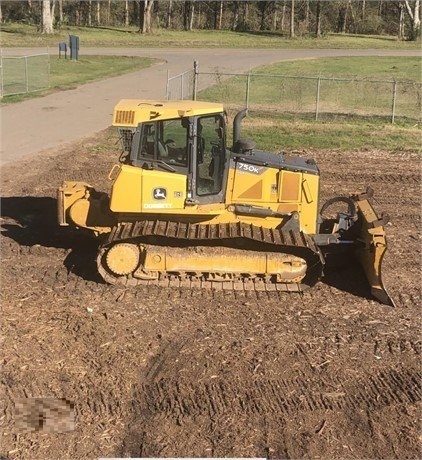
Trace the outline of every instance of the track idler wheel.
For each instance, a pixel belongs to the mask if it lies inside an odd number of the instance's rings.
[[[108,269],[113,273],[120,276],[131,274],[138,267],[140,259],[140,253],[138,245],[127,243],[118,243],[111,247],[108,251],[105,258]]]

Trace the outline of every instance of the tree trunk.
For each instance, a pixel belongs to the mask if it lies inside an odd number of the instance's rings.
[[[140,5],[139,30],[142,34],[151,32],[151,13],[154,0],[141,0]]]
[[[276,30],[277,30],[278,12],[278,2],[275,2],[273,8],[272,22],[272,26],[271,30],[275,31]]]
[[[283,0],[283,3],[281,12],[280,29],[283,34],[285,30],[286,6],[286,0]]]
[[[193,2],[189,2],[191,3],[190,7],[189,22],[189,30],[191,30],[193,29],[193,25],[195,16],[195,7]]]
[[[340,33],[346,33],[347,16],[349,4],[349,0],[346,4],[341,6],[339,10],[338,21],[337,31]]]
[[[295,8],[295,0],[291,0],[291,4],[290,19],[290,38],[294,38],[295,36],[295,26],[294,22]]]
[[[366,20],[365,19],[366,2],[366,0],[362,0],[361,17],[362,21]]]
[[[201,2],[198,2],[197,4],[197,8],[196,13],[192,19],[192,27],[198,29],[202,28],[202,13]]]
[[[266,26],[266,14],[268,3],[265,1],[261,2],[259,2],[260,6],[259,10],[260,12],[260,29],[261,31],[265,30]]]
[[[184,6],[184,28],[186,31],[190,31],[193,29],[194,11],[194,6],[193,1],[185,1]]]
[[[232,25],[231,29],[232,31],[236,31],[238,27],[239,15],[239,2],[235,1],[234,3],[233,1],[233,10]]]
[[[170,29],[172,25],[172,21],[173,5],[173,0],[170,0],[168,6],[167,16],[166,27],[168,29]]]
[[[89,0],[88,5],[88,26],[91,27],[92,27],[92,0]]]
[[[125,0],[125,26],[128,27],[129,25],[129,4],[128,0]]]
[[[96,8],[96,24],[99,25],[100,25],[101,21],[101,5],[100,1],[97,1]]]
[[[64,17],[63,16],[63,0],[59,0],[59,20],[61,25],[63,22]]]
[[[403,4],[399,4],[399,26],[398,37],[401,41],[402,40],[404,39],[404,6]]]
[[[218,30],[221,30],[222,28],[223,10],[223,2],[224,1],[220,0],[219,9],[218,27]]]
[[[409,1],[410,0],[404,0],[404,5],[411,21],[412,26],[411,30],[410,39],[414,41],[415,40],[417,39],[420,34],[421,25],[420,16],[420,0],[415,0],[414,5],[414,10],[413,12],[410,6]]]
[[[322,36],[321,25],[321,0],[317,0],[316,7],[316,28],[315,33],[317,38],[319,38]]]
[[[41,29],[41,33],[46,34],[51,34],[54,32],[53,25],[53,19],[51,13],[51,7],[50,0],[43,0],[42,3],[42,16]]]
[[[309,0],[306,0],[305,3],[305,21],[307,33],[309,33],[309,31],[310,7]]]
[[[2,14],[2,6],[0,1],[0,23],[4,22],[3,21]]]
[[[352,28],[354,34],[355,33],[356,35],[357,27],[356,19],[351,1],[353,0],[349,0],[348,5],[348,6],[350,9],[350,14],[352,19],[351,24],[351,26],[349,26],[349,29]]]

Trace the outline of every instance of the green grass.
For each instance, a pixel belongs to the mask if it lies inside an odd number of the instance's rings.
[[[393,84],[389,83],[384,84],[331,82],[322,82],[320,89],[320,120],[315,121],[316,80],[278,79],[267,75],[272,74],[299,76],[311,76],[336,77],[383,80],[414,80],[421,83],[420,62],[419,58],[399,57],[386,57],[354,58],[329,58],[280,62],[275,64],[254,69],[252,73],[261,75],[250,79],[250,111],[242,125],[242,137],[254,139],[259,148],[271,151],[307,149],[349,151],[358,150],[379,150],[393,152],[421,152],[422,142],[420,125],[421,109],[421,86],[414,83],[399,83],[397,87],[396,112],[397,116],[395,125],[390,123]],[[199,99],[211,101],[223,101],[231,117],[239,109],[245,106],[246,77],[235,77],[200,92]],[[353,116],[343,115],[351,108],[356,112]],[[409,115],[416,119],[411,121]]]
[[[332,121],[318,122],[310,120],[289,120],[279,116],[257,116],[252,115],[244,120],[242,127],[242,137],[253,139],[259,148],[271,151],[314,149],[315,150],[333,150],[349,152],[355,150],[363,151],[368,150],[378,150],[397,153],[421,153],[421,133],[419,125],[405,123],[391,124],[376,120],[370,121],[352,120],[354,121],[340,122]]]
[[[361,36],[334,34],[329,34],[319,39],[309,38],[301,38],[289,39],[276,32],[241,32],[206,30],[197,30],[189,32],[160,29],[154,29],[152,33],[143,35],[138,33],[135,27],[122,28],[124,27],[77,27],[63,26],[51,36],[38,34],[36,26],[20,23],[7,23],[2,25],[1,37],[2,47],[57,47],[59,42],[63,41],[68,42],[68,34],[79,35],[81,47],[113,47],[117,46],[140,47],[188,47],[225,48],[368,48],[419,49],[421,42],[403,42],[392,36]]]
[[[419,57],[377,57],[336,57],[288,61],[284,61],[255,69],[253,73],[266,74],[275,74],[307,76],[337,77],[358,78],[386,80],[403,80],[422,81],[421,66],[421,61]]]
[[[85,83],[134,71],[150,66],[156,61],[149,58],[102,56],[84,56],[77,60],[73,60],[55,57],[50,57],[50,87],[47,89],[27,94],[6,96],[2,98],[2,103],[18,102],[30,98],[38,96],[42,96],[55,91],[72,88]],[[15,62],[18,64],[15,69],[12,64],[16,61],[6,60],[4,63],[4,87],[5,93],[15,91],[16,81],[22,80],[23,71],[21,60]],[[48,63],[45,58],[42,64],[36,59],[34,64],[29,64],[30,76],[29,80],[34,88],[37,80],[40,80],[40,76],[46,77]],[[38,87],[44,87],[45,83],[39,82]],[[11,66],[11,69],[6,68],[6,65]],[[30,60],[28,62],[32,63],[34,61]]]
[[[248,104],[251,110],[284,114],[288,113],[306,117],[315,117],[317,94],[319,94],[318,110],[320,119],[326,117],[350,115],[364,117],[391,117],[394,88],[396,93],[395,113],[397,117],[420,120],[422,92],[420,66],[420,59],[416,57],[343,57],[284,61],[255,69],[250,79]],[[224,101],[227,107],[242,107],[246,105],[247,75],[228,79],[201,92],[199,98],[210,101]],[[322,77],[319,83],[317,79],[307,79],[302,77],[317,77]],[[348,80],[354,81],[337,81],[332,78]],[[392,81],[399,81],[395,87]],[[297,78],[286,78],[282,76],[295,77]]]

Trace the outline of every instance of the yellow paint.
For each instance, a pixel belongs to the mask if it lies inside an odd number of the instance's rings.
[[[286,254],[269,252],[252,252],[230,248],[226,248],[222,251],[217,251],[213,248],[198,248],[194,251],[179,248],[150,246],[151,247],[142,247],[143,253],[143,271],[150,272],[165,271],[179,273],[187,272],[201,274],[211,273],[225,275],[229,274],[239,275],[245,272],[247,266],[247,273],[258,275],[277,275],[278,282],[299,282],[306,274],[306,262],[301,258]]]
[[[121,165],[120,170],[117,175],[112,186],[110,198],[110,209],[114,212],[140,212],[142,204],[142,179],[143,169],[134,167],[127,165]]]
[[[110,203],[110,208],[113,212],[120,213],[154,213],[161,212],[173,213],[184,209],[184,205],[186,197],[186,176],[182,174],[144,169],[127,165],[122,165],[119,172],[116,176],[112,187]],[[162,200],[154,196],[154,192],[160,196],[166,196]]]
[[[371,293],[383,303],[393,305],[394,303],[389,296],[384,287],[382,279],[381,267],[384,254],[387,249],[387,244],[384,227],[380,225],[372,229],[372,222],[377,221],[378,217],[370,202],[366,199],[357,201],[358,213],[362,221],[362,228],[358,239],[360,243],[356,248],[356,254],[364,270],[367,279],[371,287]]]
[[[278,187],[280,191],[279,200],[281,202],[301,202],[301,191],[302,173],[297,172],[285,171],[281,171],[281,174],[279,174],[279,180]]]
[[[260,200],[262,199],[263,185],[262,180],[259,180],[259,181],[255,183],[249,188],[239,195],[239,199],[243,199]]]
[[[286,171],[268,167],[259,167],[259,174],[231,168],[229,172],[228,179],[227,204],[235,203],[248,204],[272,209],[274,212],[285,213],[296,211],[300,213],[300,228],[307,233],[316,233],[317,229],[318,197],[319,193],[319,176],[301,172]],[[242,220],[269,228],[280,225],[280,218],[246,218],[242,216]],[[276,192],[274,186],[276,183]]]
[[[301,228],[305,233],[312,234],[317,233],[317,228],[316,224],[318,216],[319,198],[319,176],[311,174],[307,174],[303,173],[302,190],[302,196],[300,214]]]
[[[219,103],[215,103],[198,101],[178,100],[167,101],[161,100],[123,99],[114,107],[113,122],[113,126],[128,127],[137,127],[139,123],[150,121],[155,121],[172,119],[177,118],[222,113],[224,110],[223,105]]]

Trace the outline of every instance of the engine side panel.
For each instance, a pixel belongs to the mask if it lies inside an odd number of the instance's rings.
[[[227,203],[249,204],[268,208],[277,213],[284,213],[299,212],[300,218],[301,230],[310,234],[316,233],[317,229],[319,185],[319,175],[307,171],[284,169],[277,167],[248,163],[246,157],[241,160],[232,159],[229,172]]]

